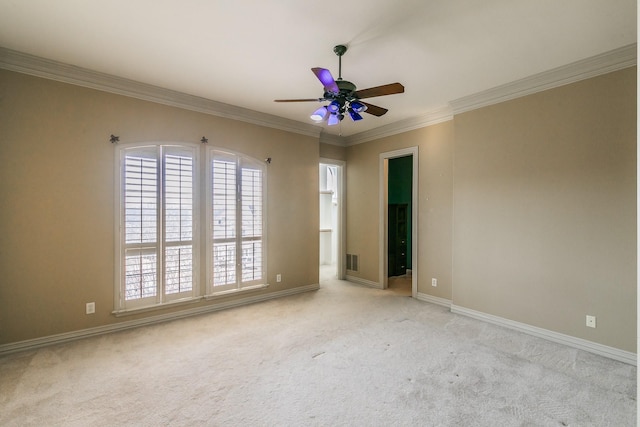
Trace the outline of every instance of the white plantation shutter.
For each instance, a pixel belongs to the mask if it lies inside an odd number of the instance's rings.
[[[265,283],[263,234],[264,214],[264,165],[243,156],[217,150],[211,150],[211,193],[212,197],[211,244],[211,292],[234,289]]]
[[[116,228],[116,260],[115,311],[122,312],[199,298],[207,295],[266,286],[265,200],[266,170],[264,162],[224,150],[210,149],[188,143],[170,144],[147,144],[122,144],[116,148],[120,161],[117,166],[117,183],[119,191],[115,204],[119,219]],[[199,236],[206,237],[207,269],[199,270]],[[203,189],[199,184],[199,167],[198,154],[200,150],[207,153],[206,170],[201,174],[207,177]],[[198,278],[206,276],[208,285],[206,291],[198,288]],[[198,194],[207,194],[206,207],[199,203]],[[207,220],[200,223],[199,209],[202,205]]]
[[[157,242],[158,208],[158,167],[157,154],[155,148],[146,149],[142,148],[126,154],[124,164],[124,194],[125,238],[124,259],[125,281],[124,300],[133,300],[157,296],[157,265],[158,259],[157,252],[158,246]]]
[[[120,294],[118,310],[165,303],[171,300],[194,296],[196,274],[194,257],[197,252],[195,245],[195,204],[196,151],[190,147],[153,145],[121,148],[121,224]]]
[[[213,286],[222,286],[236,284],[236,247],[235,243],[236,229],[236,162],[221,156],[212,160],[212,183],[213,195],[212,199],[213,219],[212,227],[213,235]]]
[[[262,227],[263,219],[262,190],[263,186],[262,175],[262,170],[258,169],[254,169],[247,166],[241,169],[241,186],[240,197],[242,208],[242,282],[251,282],[262,279]]]
[[[194,226],[193,221],[194,207],[194,163],[193,154],[188,152],[184,153],[171,153],[175,150],[169,149],[164,158],[164,244],[165,248],[164,261],[165,266],[164,271],[165,276],[164,289],[166,294],[179,294],[192,291],[194,275],[193,266],[193,248]]]

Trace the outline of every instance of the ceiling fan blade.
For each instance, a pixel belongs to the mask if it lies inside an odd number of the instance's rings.
[[[388,110],[388,109],[367,103],[363,101],[359,101],[367,107],[364,111],[365,112],[373,115],[378,117],[384,115]]]
[[[320,81],[323,85],[326,92],[339,93],[339,89],[336,83],[329,70],[322,68],[317,67],[312,69],[312,71]]]
[[[273,101],[275,102],[318,102],[323,100],[320,98],[309,98],[307,99],[279,99]]]
[[[404,92],[404,86],[399,83],[394,83],[370,88],[356,91],[353,95],[360,99],[381,96],[395,94]]]

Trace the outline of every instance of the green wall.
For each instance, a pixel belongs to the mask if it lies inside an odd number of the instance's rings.
[[[388,204],[408,204],[408,218],[411,218],[412,206],[412,165],[413,161],[412,156],[406,156],[397,158],[389,159],[388,164]],[[407,230],[407,268],[412,269],[412,242],[411,237],[412,233],[411,226],[411,222],[409,219]]]

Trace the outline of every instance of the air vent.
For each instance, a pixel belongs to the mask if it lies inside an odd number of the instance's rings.
[[[346,269],[352,271],[358,271],[358,255],[352,254],[347,254],[346,257]]]

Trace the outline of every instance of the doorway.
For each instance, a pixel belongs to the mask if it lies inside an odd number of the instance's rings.
[[[380,263],[379,279],[383,289],[389,288],[390,279],[393,285],[396,280],[411,281],[411,295],[417,298],[418,258],[417,254],[418,242],[417,223],[418,201],[418,147],[408,148],[380,154],[380,227],[379,231],[380,251],[379,255]]]
[[[319,167],[319,220],[320,224],[319,249],[319,265],[320,271],[319,276],[320,282],[332,279],[344,279],[344,243],[343,239],[344,197],[344,162],[322,158]]]
[[[396,277],[410,275],[412,266],[411,253],[411,237],[412,185],[412,156],[406,156],[389,159],[388,163],[388,277]]]

